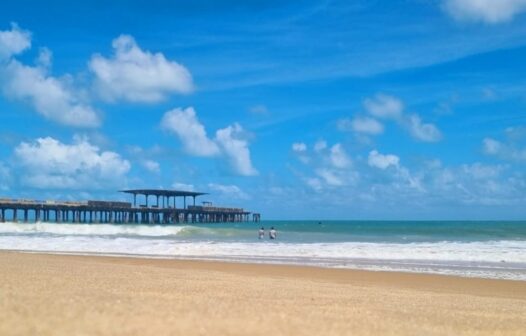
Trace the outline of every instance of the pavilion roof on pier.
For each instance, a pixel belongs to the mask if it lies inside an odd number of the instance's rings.
[[[132,189],[128,190],[121,190],[121,192],[132,194],[144,195],[149,196],[154,196],[175,197],[187,196],[194,197],[207,194],[209,193],[187,191],[173,190],[159,189]]]

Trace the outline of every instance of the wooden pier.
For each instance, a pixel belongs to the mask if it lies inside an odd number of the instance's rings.
[[[186,191],[142,189],[139,190],[128,190],[122,191],[133,195],[133,202],[105,201],[62,202],[56,201],[42,201],[22,199],[0,199],[0,221],[24,221],[70,223],[131,223],[154,224],[199,223],[240,222],[260,221],[260,214],[248,212],[241,208],[216,207],[207,202],[201,206],[196,205],[196,197],[206,194]],[[177,198],[182,198],[184,205],[178,209],[176,202]],[[142,197],[145,203],[137,205],[137,196]],[[186,201],[189,196],[193,201],[193,205],[186,206]],[[149,204],[149,199],[153,197],[157,201],[153,204]]]

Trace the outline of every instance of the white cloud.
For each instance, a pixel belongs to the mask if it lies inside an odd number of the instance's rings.
[[[343,177],[337,171],[325,168],[320,168],[315,171],[318,176],[322,178],[322,179],[327,185],[332,186],[343,186],[345,183]]]
[[[307,145],[305,143],[297,142],[292,144],[292,150],[299,153],[304,152],[307,150]]]
[[[96,111],[89,105],[81,102],[77,94],[73,89],[69,88],[64,80],[58,79],[47,75],[43,68],[26,66],[13,59],[4,69],[5,74],[3,86],[5,95],[10,98],[28,101],[40,114],[49,119],[68,126],[81,127],[96,127],[100,125],[100,119]]]
[[[410,133],[413,137],[421,141],[430,142],[436,142],[441,140],[442,135],[438,128],[434,124],[428,123],[422,123],[421,119],[418,115],[414,114],[407,118],[407,126]]]
[[[399,161],[400,161],[398,156],[390,154],[385,155],[380,153],[376,150],[374,150],[369,153],[368,160],[368,162],[369,166],[378,168],[384,170],[392,166],[394,167],[398,167],[399,165]]]
[[[236,198],[241,199],[250,199],[249,195],[245,193],[242,189],[235,185],[225,185],[213,183],[211,183],[207,185],[210,189],[223,195],[223,196]]]
[[[25,101],[32,105],[37,112],[49,119],[68,126],[81,127],[96,127],[100,125],[100,119],[96,110],[83,100],[80,91],[73,88],[71,76],[67,75],[61,78],[56,78],[48,74],[51,61],[51,52],[46,48],[41,48],[37,66],[29,66],[13,59],[1,65],[0,72],[1,77],[0,81],[4,94],[9,98]],[[0,45],[0,49],[9,50],[12,55],[30,47],[30,33],[19,30],[15,25],[11,32],[0,32],[0,39],[4,40]]]
[[[500,153],[503,147],[503,145],[498,141],[491,138],[486,138],[484,139],[483,140],[483,151],[487,154],[491,155],[495,155]]]
[[[324,140],[319,140],[315,143],[314,148],[314,150],[317,152],[319,152],[327,148],[327,142]]]
[[[497,166],[484,165],[480,163],[476,163],[472,164],[465,164],[461,166],[462,171],[475,179],[486,179],[497,178],[505,167],[499,165]]]
[[[460,21],[483,22],[491,24],[496,24],[512,20],[514,16],[526,11],[526,0],[444,0],[442,6],[445,11],[455,19]]]
[[[503,165],[487,165],[479,163],[465,164],[456,167],[438,167],[425,170],[427,183],[434,195],[454,203],[461,204],[490,205],[490,206],[516,204],[524,203],[524,199],[526,183],[525,176],[520,174],[505,174],[509,170],[509,166]]]
[[[292,149],[293,151],[296,155],[299,160],[305,164],[308,164],[310,161],[310,157],[307,153],[308,148],[306,144],[302,142],[297,142],[292,144]]]
[[[235,123],[235,124],[219,130],[217,130],[215,140],[230,163],[233,169],[240,175],[249,176],[257,175],[258,171],[253,167],[250,156],[250,151],[248,145],[248,141],[244,139],[244,130],[239,124]]]
[[[172,184],[172,188],[176,189],[174,190],[187,191],[193,191],[195,190],[195,186],[191,184],[188,184],[176,182]]]
[[[404,109],[404,105],[401,100],[393,96],[386,95],[380,93],[372,98],[368,98],[364,100],[363,105],[367,112],[376,117],[384,119],[397,119],[401,116]]]
[[[177,135],[181,141],[187,153],[197,156],[215,156],[219,154],[219,148],[215,142],[208,138],[204,127],[197,118],[195,111],[192,107],[185,108],[187,109],[176,108],[165,113],[161,122],[161,127]]]
[[[352,162],[341,144],[337,143],[338,144],[333,145],[330,150],[330,159],[332,166],[342,169],[348,168],[351,164]]]
[[[318,178],[312,177],[308,177],[310,178],[304,178],[305,182],[308,186],[316,191],[320,191],[324,188],[323,187],[321,180]]]
[[[0,31],[0,61],[3,59],[7,59],[14,55],[18,54],[31,47],[31,33],[27,31],[20,29],[16,23],[11,23],[11,30],[4,31]]]
[[[351,122],[351,126],[353,131],[360,133],[364,133],[368,134],[373,135],[381,134],[384,130],[383,125],[374,118],[364,117],[355,117]]]
[[[165,113],[161,121],[161,127],[177,135],[181,141],[187,153],[197,156],[220,156],[227,159],[234,172],[240,175],[249,176],[258,175],[257,170],[253,167],[250,156],[249,144],[247,138],[247,134],[240,125],[236,123],[225,128],[217,130],[214,140],[208,138],[204,127],[197,118],[195,110],[191,107],[185,109],[177,108]]]
[[[526,148],[518,148],[515,144],[511,143],[504,143],[491,138],[483,138],[483,144],[482,149],[484,153],[488,155],[495,156],[504,160],[519,161],[526,161]]]
[[[91,144],[84,138],[76,138],[72,145],[64,144],[53,138],[47,137],[39,138],[33,143],[22,142],[16,147],[14,152],[18,163],[24,170],[21,180],[22,183],[32,187],[44,189],[50,188],[55,189],[92,189],[103,188],[109,185],[120,185],[130,169],[130,163],[126,160],[122,159],[119,154],[109,151],[102,151],[97,147]]]
[[[43,47],[44,48],[40,48],[38,57],[36,61],[37,65],[44,68],[48,68],[52,65],[52,61],[53,55],[50,49]]]
[[[364,100],[363,104],[368,113],[376,117],[383,119],[390,119],[394,121],[400,126],[406,128],[413,137],[418,140],[428,142],[436,142],[442,140],[442,135],[439,129],[433,123],[423,123],[420,116],[417,114],[408,115],[404,113],[404,103],[398,98],[380,93],[372,98],[368,98]],[[343,120],[339,126],[340,129],[344,128],[351,129],[356,132],[372,134],[378,134],[383,132],[383,125],[373,118],[356,118],[353,120]]]
[[[133,37],[126,35],[122,35],[112,41],[114,55],[110,58],[106,58],[98,54],[92,56],[89,67],[96,77],[96,87],[102,98],[109,101],[124,100],[135,102],[156,102],[164,100],[167,96],[173,93],[191,93],[194,89],[192,77],[189,71],[182,65],[174,61],[168,61],[162,53],[152,53],[148,51],[143,51],[137,44]]]
[[[156,174],[160,173],[160,165],[157,161],[151,160],[147,159],[149,160],[144,160],[142,163],[143,166],[149,171]]]
[[[339,142],[329,147],[325,140],[319,140],[314,144],[312,153],[304,152],[298,152],[298,157],[301,162],[305,164],[306,168],[310,171],[311,176],[307,176],[303,173],[295,172],[295,174],[300,176],[303,182],[309,187],[318,192],[322,191],[327,187],[332,188],[345,186],[355,184],[359,175],[351,169],[353,163],[351,158]]]

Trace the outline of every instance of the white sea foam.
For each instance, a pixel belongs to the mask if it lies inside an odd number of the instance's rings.
[[[7,222],[0,224],[0,234],[7,234],[11,233],[18,234],[44,234],[67,235],[84,235],[123,236],[136,236],[151,237],[174,236],[180,232],[186,227],[180,226],[142,225],[110,224],[65,224],[37,222],[35,223],[23,223]]]
[[[392,243],[378,242],[334,242],[312,243],[272,242],[267,240],[250,242],[216,240],[206,241],[192,238],[192,233],[201,229],[190,226],[169,226],[90,224],[68,224],[38,223],[32,224],[0,223],[0,249],[64,253],[115,255],[127,255],[160,258],[194,258],[198,259],[297,264],[328,267],[334,267],[421,272],[495,278],[526,280],[526,240],[516,240],[455,242],[449,241],[435,242]]]
[[[188,242],[157,238],[144,239],[117,237],[67,236],[61,237],[21,236],[0,236],[0,248],[10,250],[45,251],[43,252],[132,255],[151,257],[213,259],[241,261],[301,264],[334,267],[340,267],[385,270],[399,270],[475,276],[526,280],[526,242],[510,241],[502,241],[478,243],[424,243],[402,244],[367,243],[344,243],[298,244],[259,242],[255,243],[203,242]]]

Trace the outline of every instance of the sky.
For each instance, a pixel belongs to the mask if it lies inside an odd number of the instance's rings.
[[[263,219],[518,220],[526,216],[526,0],[270,1],[158,1],[21,1],[3,3],[0,12],[0,197],[71,200],[103,199],[130,200],[117,190],[132,188],[159,188],[210,192],[197,201],[211,201],[218,205],[242,207],[262,214]]]

